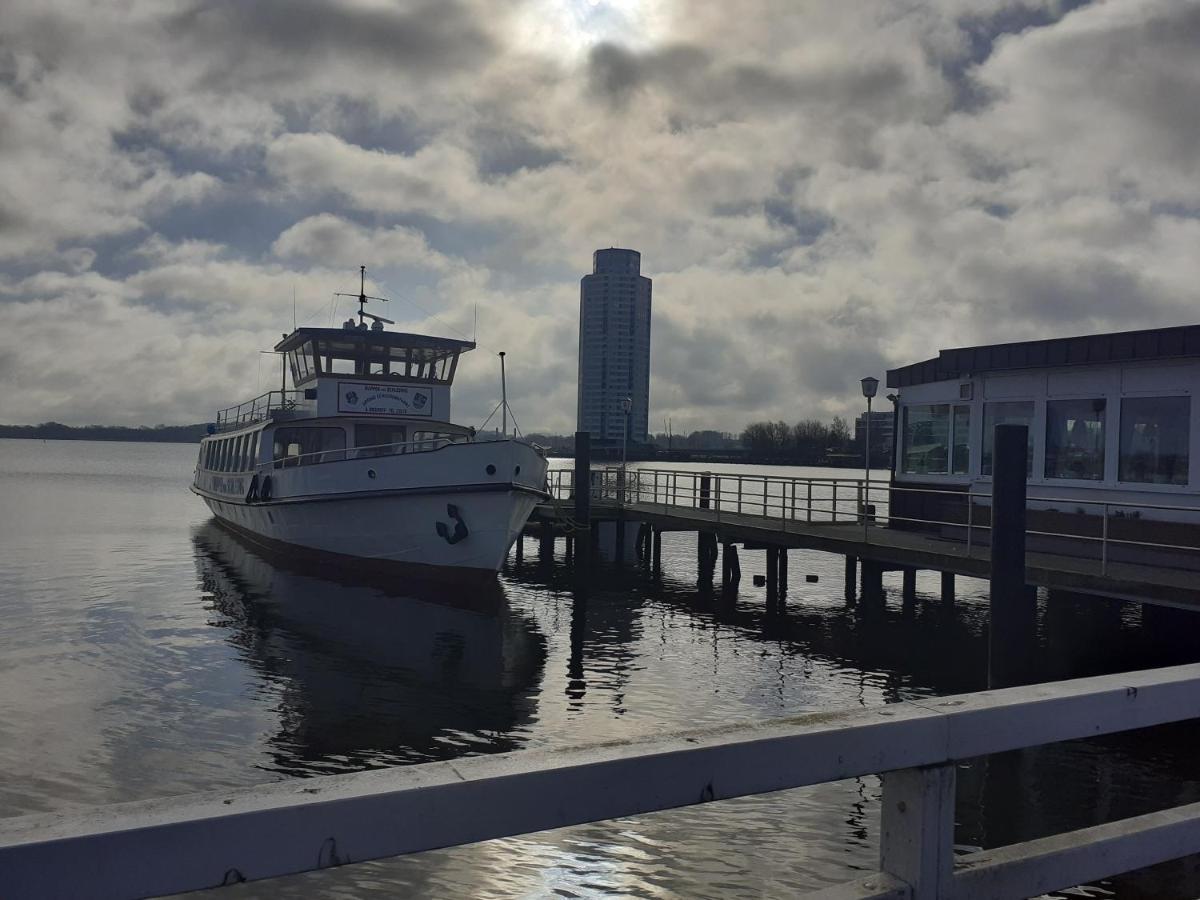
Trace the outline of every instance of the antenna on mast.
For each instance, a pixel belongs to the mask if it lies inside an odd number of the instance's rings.
[[[358,314],[359,318],[359,328],[366,329],[365,319],[369,318],[378,323],[395,324],[392,320],[388,319],[365,312],[365,307],[368,300],[374,300],[382,302],[389,302],[388,298],[365,295],[365,265],[360,265],[360,291],[358,295],[338,292],[334,296],[351,297],[357,300],[360,306]]]

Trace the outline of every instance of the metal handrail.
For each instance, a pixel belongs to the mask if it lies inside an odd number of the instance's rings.
[[[304,391],[300,390],[287,391],[272,390],[255,398],[218,411],[216,421],[217,432],[266,420],[273,410],[293,410],[297,404],[291,397],[303,397]],[[278,396],[278,403],[274,398]]]
[[[730,514],[778,522],[786,533],[789,522],[861,524],[864,541],[870,541],[870,529],[903,523],[966,530],[967,556],[973,555],[976,533],[992,531],[989,524],[977,522],[975,508],[991,500],[991,493],[910,486],[860,477],[838,478],[685,471],[655,468],[627,469],[622,477],[620,467],[605,467],[592,471],[592,498],[602,502],[614,501],[623,506],[644,502],[655,506],[710,510],[718,524]],[[1050,532],[1028,529],[1028,535],[1099,543],[1101,574],[1107,574],[1111,547],[1121,545],[1200,553],[1200,546],[1138,540],[1111,536],[1108,522],[1122,510],[1200,513],[1200,506],[1140,502],[1136,501],[1034,495],[1027,498],[1029,508],[1049,512],[1051,504],[1099,507],[1100,512],[1087,518],[1099,525],[1100,536],[1069,531]],[[966,521],[956,521],[900,515],[892,511],[890,501],[895,494],[916,494],[952,497],[965,505]],[[551,489],[561,491],[565,472],[572,475],[571,470],[559,470],[547,481]],[[700,507],[701,484],[708,478],[707,506]],[[847,517],[846,506],[853,503],[852,511]]]

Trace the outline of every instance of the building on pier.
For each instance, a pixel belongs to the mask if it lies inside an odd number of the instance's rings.
[[[651,279],[640,274],[640,253],[630,249],[609,248],[596,250],[593,256],[593,272],[581,278],[578,371],[577,430],[589,432],[595,446],[619,447],[627,436],[629,443],[645,443],[647,439],[650,360]],[[623,401],[631,400],[627,423]]]
[[[887,385],[896,391],[896,433],[893,446],[892,514],[951,530],[970,513],[964,494],[988,494],[991,489],[992,437],[996,424],[1014,423],[1028,425],[1028,489],[1031,529],[1056,533],[1087,531],[1100,539],[1102,529],[1128,553],[1151,551],[1132,543],[1200,545],[1200,415],[1195,398],[1200,391],[1200,325],[940,350],[938,356],[887,372]],[[986,507],[986,499],[975,497],[975,507]],[[987,521],[985,508],[976,523]]]

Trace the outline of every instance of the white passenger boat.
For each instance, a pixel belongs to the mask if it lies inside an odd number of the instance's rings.
[[[388,320],[365,312],[366,294],[359,294],[359,321],[348,320],[341,328],[297,328],[274,347],[285,356],[293,385],[219,412],[213,434],[202,440],[192,488],[220,521],[270,545],[323,555],[359,569],[406,564],[432,575],[484,575],[497,572],[536,503],[545,496],[546,459],[535,446],[518,439],[477,440],[473,429],[450,422],[450,392],[460,353],[475,348],[472,342],[383,330]]]

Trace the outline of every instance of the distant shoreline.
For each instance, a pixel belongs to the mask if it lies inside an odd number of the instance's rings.
[[[134,427],[118,426],[69,426],[52,422],[28,426],[0,425],[0,438],[40,440],[79,440],[131,442],[180,443],[198,443],[207,433],[208,427],[206,423],[177,426]]]

